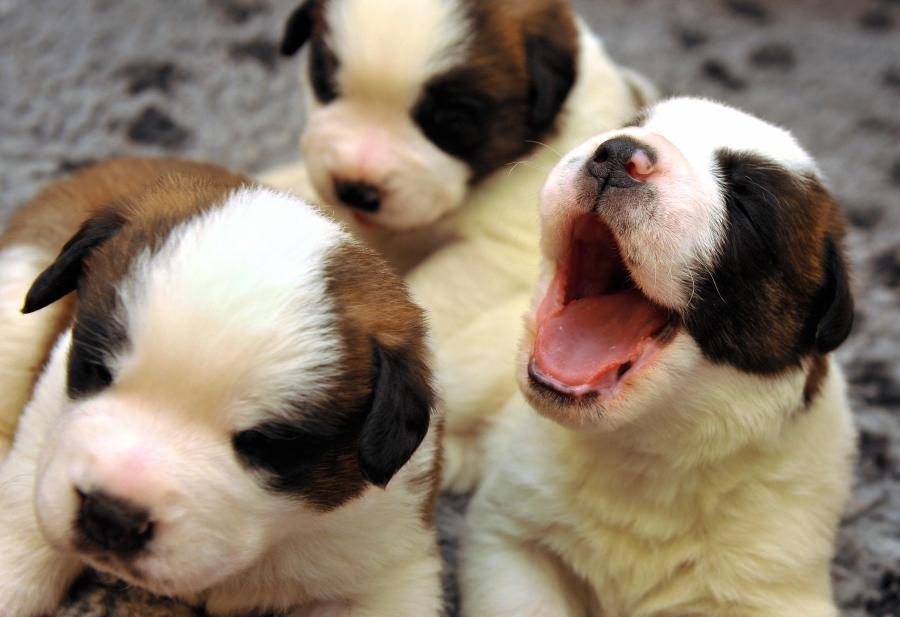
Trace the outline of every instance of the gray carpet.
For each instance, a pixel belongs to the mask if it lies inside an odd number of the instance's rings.
[[[667,92],[700,94],[724,99],[791,128],[820,162],[851,221],[850,246],[855,266],[859,321],[852,337],[839,354],[849,377],[863,439],[856,494],[841,532],[834,572],[837,593],[846,617],[900,617],[900,305],[900,15],[900,1],[774,0],[581,0],[576,3],[605,38],[613,56],[651,76]],[[48,179],[109,155],[170,153],[207,159],[250,172],[293,158],[303,114],[295,88],[297,64],[279,60],[274,46],[283,20],[294,0],[0,0],[0,221]],[[63,616],[192,615],[190,610],[118,585],[87,578],[75,588]],[[445,547],[451,567],[454,530],[458,527],[464,500],[444,501],[441,513]]]

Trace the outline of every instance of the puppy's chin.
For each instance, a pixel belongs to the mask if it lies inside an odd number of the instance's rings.
[[[699,350],[687,334],[673,325],[668,333],[664,347],[655,354],[651,362],[630,371],[621,379],[604,387],[580,394],[574,394],[565,388],[548,381],[535,367],[534,358],[535,334],[534,316],[529,316],[525,335],[520,348],[516,372],[520,389],[532,408],[542,416],[571,430],[598,432],[614,432],[667,409],[670,398],[677,389],[679,380],[699,362],[700,356]]]
[[[571,430],[582,431],[612,432],[631,423],[644,414],[648,407],[642,403],[648,399],[643,393],[648,389],[652,390],[652,376],[642,375],[642,381],[625,384],[613,391],[591,392],[578,396],[553,387],[536,375],[532,353],[534,337],[530,335],[523,345],[516,371],[519,387],[530,405],[537,413]]]
[[[217,572],[195,573],[178,573],[177,577],[172,576],[173,569],[165,564],[154,564],[152,559],[139,560],[133,563],[108,560],[102,557],[90,556],[83,556],[84,561],[97,571],[111,575],[129,584],[146,590],[157,595],[177,598],[189,601],[193,600],[224,581],[234,573],[229,569],[220,567]]]

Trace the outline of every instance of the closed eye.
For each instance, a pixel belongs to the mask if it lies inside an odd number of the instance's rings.
[[[70,397],[75,398],[94,394],[114,383],[114,376],[109,364],[110,355],[125,343],[125,337],[113,320],[94,317],[84,314],[80,314],[73,332],[71,348],[69,352],[67,378],[67,389]]]

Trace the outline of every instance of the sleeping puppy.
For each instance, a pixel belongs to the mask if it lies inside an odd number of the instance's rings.
[[[415,299],[425,308],[432,327],[438,380],[448,412],[446,480],[459,491],[471,487],[477,477],[479,437],[494,410],[515,393],[513,361],[521,317],[527,309],[532,283],[537,275],[539,224],[533,206],[547,172],[563,153],[598,131],[622,126],[654,92],[645,80],[614,65],[597,38],[574,14],[567,0],[307,0],[293,12],[286,27],[281,51],[290,54],[305,49],[303,75],[307,120],[301,141],[305,162],[263,175],[263,181],[336,206],[336,214],[354,227],[357,235],[384,254],[398,271],[405,274]]]
[[[640,125],[599,135],[567,155],[552,172],[541,195],[544,263],[518,364],[519,383],[528,403],[511,413],[491,455],[492,467],[471,507],[464,545],[463,592],[465,617],[800,617],[836,617],[829,576],[834,536],[850,489],[856,437],[841,372],[830,354],[849,334],[854,312],[843,250],[843,223],[813,161],[788,132],[732,108],[703,100],[682,98],[655,105]]]
[[[10,452],[0,468],[0,605],[1,617],[32,617],[54,611],[70,583],[87,565],[115,575],[134,585],[191,602],[216,615],[275,613],[296,616],[438,615],[441,608],[440,565],[431,517],[437,483],[438,425],[426,361],[422,315],[385,263],[300,199],[263,188],[213,166],[166,160],[121,160],[103,164],[50,186],[17,214],[0,242],[3,362],[17,370],[2,374],[3,418],[10,426],[20,410],[9,403],[28,399]]]

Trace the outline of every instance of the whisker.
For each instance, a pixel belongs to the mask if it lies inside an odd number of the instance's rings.
[[[708,266],[708,265],[701,262],[701,267],[703,267],[706,271],[710,278],[718,295],[724,304],[728,304],[722,295],[719,289],[717,284],[713,273]]]
[[[560,158],[564,157],[559,151],[545,143],[535,140],[526,140],[526,142],[542,146],[555,154]]]

